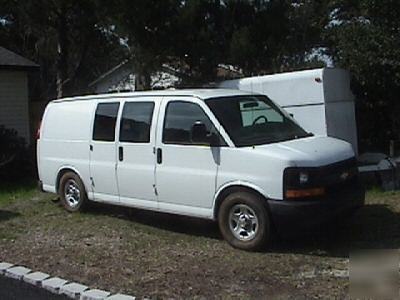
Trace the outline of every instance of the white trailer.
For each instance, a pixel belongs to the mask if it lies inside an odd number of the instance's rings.
[[[352,144],[355,153],[358,153],[357,132],[355,115],[354,96],[351,91],[350,86],[350,75],[348,71],[342,69],[332,68],[324,68],[310,70],[244,78],[235,80],[231,80],[220,83],[219,87],[226,88],[236,89],[264,94],[277,103],[291,114],[304,129],[317,135],[328,136],[338,138],[346,141]]]

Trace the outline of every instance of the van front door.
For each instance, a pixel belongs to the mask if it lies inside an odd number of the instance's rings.
[[[152,124],[157,124],[156,120],[159,103],[161,99],[154,101],[149,100],[149,98],[135,98],[135,101],[125,101],[120,121],[119,132],[118,155],[117,176],[120,199],[121,203],[138,207],[157,209],[157,200],[155,192],[155,155],[153,151],[155,146],[155,126]]]
[[[119,108],[119,102],[106,102],[102,103],[98,103],[95,113],[93,128],[92,140],[90,146],[90,171],[91,183],[93,195],[93,199],[97,201],[114,202],[118,202],[119,198],[118,193],[118,188],[116,178],[116,151],[115,132],[116,124]]]
[[[156,154],[157,158],[156,171],[156,185],[160,210],[206,217],[210,217],[216,186],[216,180],[219,156],[218,149],[214,149],[207,145],[192,141],[192,129],[195,122],[204,124],[208,133],[216,131],[210,119],[205,112],[201,102],[195,99],[179,100],[171,98],[164,98],[160,111],[157,140]]]

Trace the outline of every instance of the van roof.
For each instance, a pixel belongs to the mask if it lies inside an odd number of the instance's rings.
[[[234,96],[249,95],[254,93],[231,89],[225,89],[216,88],[212,89],[192,89],[170,90],[147,91],[139,92],[112,93],[91,95],[71,97],[58,99],[51,101],[55,103],[67,101],[94,100],[93,99],[99,100],[100,99],[110,99],[110,101],[115,100],[115,98],[140,97],[162,96],[169,97],[167,96],[188,97],[195,97],[204,100],[217,97],[225,97]]]

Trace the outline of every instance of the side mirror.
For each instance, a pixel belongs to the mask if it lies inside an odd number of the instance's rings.
[[[210,146],[213,147],[219,147],[221,146],[221,142],[220,135],[215,133],[212,133],[210,139]]]
[[[207,129],[205,125],[205,124],[200,121],[196,121],[193,125],[191,129],[191,136],[192,142],[200,144],[210,144],[209,138],[207,134]]]

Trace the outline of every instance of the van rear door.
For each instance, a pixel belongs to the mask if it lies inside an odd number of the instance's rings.
[[[92,138],[90,145],[90,170],[91,182],[94,200],[98,201],[115,202],[119,201],[118,189],[116,175],[117,148],[116,141],[116,124],[120,103],[118,102],[99,102],[96,108],[93,125]]]

